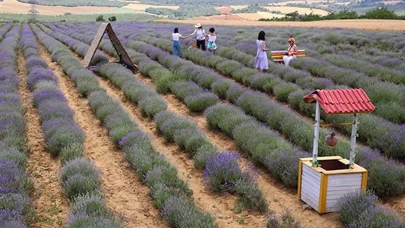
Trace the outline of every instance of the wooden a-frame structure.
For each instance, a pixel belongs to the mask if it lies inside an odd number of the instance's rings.
[[[87,53],[82,62],[82,63],[85,68],[89,68],[90,66],[91,60],[92,60],[105,33],[107,33],[111,41],[113,46],[117,53],[119,57],[119,63],[123,64],[134,73],[135,73],[139,70],[138,69],[131,60],[121,43],[112,28],[111,24],[109,23],[102,23],[99,28],[94,39],[93,40],[90,47],[89,48]]]

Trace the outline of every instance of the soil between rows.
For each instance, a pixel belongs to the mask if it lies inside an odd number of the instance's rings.
[[[61,68],[57,63],[51,62],[50,56],[41,44],[41,57],[49,63],[50,69],[58,76],[61,91],[64,93],[69,105],[75,112],[75,120],[83,130],[86,136],[84,144],[84,156],[90,159],[101,170],[102,187],[102,191],[105,197],[107,207],[119,215],[123,217],[125,226],[128,227],[169,227],[161,218],[150,196],[149,189],[139,180],[131,166],[125,159],[122,152],[118,149],[110,139],[107,131],[93,113],[87,99],[81,96],[76,90],[74,83],[63,72]]]

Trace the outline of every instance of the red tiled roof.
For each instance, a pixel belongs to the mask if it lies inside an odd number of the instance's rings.
[[[375,106],[371,102],[369,98],[363,89],[339,89],[335,90],[317,90],[305,96],[304,97],[304,103],[313,103],[317,100],[325,112],[325,113],[330,114],[346,114],[363,113],[367,113],[371,112],[375,110]]]

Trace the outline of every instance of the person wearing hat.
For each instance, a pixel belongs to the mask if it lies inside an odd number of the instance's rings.
[[[204,52],[206,49],[205,42],[205,38],[206,36],[205,31],[200,23],[197,23],[197,24],[193,26],[196,27],[196,28],[193,33],[192,32],[189,36],[196,34],[196,40],[197,48],[202,49]]]
[[[288,38],[289,46],[285,56],[283,56],[283,60],[285,65],[288,66],[291,60],[297,58],[296,56],[297,52],[297,47],[295,43],[295,40],[291,35],[289,39]]]

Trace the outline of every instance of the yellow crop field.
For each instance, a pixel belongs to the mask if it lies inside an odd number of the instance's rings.
[[[66,13],[77,14],[83,14],[92,13],[105,12],[105,11],[117,9],[117,7],[106,7],[84,6],[73,7],[55,6],[51,6],[37,5],[36,8],[40,15],[62,15]],[[18,2],[17,0],[3,0],[0,4],[0,13],[8,13],[27,14],[31,8],[30,4]]]

